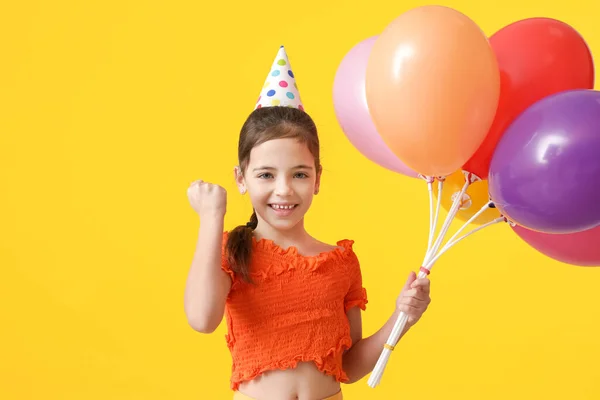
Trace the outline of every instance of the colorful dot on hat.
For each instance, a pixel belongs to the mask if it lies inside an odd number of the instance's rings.
[[[258,104],[257,109],[263,108],[262,107],[262,105],[260,104]]]
[[[271,103],[273,106],[277,106],[280,105],[280,100],[276,99],[273,99],[271,102]]]
[[[275,77],[280,75],[280,71],[278,70],[273,70],[271,74],[274,78]]]
[[[284,80],[283,80],[279,82],[279,86],[284,88],[288,86],[288,83]]]
[[[290,70],[288,70],[288,75],[293,78],[294,78],[294,75],[292,71]]]
[[[279,59],[277,62],[278,65],[282,66],[286,65],[286,61],[283,59]]]
[[[267,92],[267,96],[271,97],[275,95],[276,91],[274,90],[270,90]]]
[[[259,96],[258,101],[257,99],[257,103],[260,102],[260,101],[262,97],[263,96]]]
[[[295,97],[293,93],[291,92],[287,92],[286,95],[289,99],[294,99]]]
[[[263,88],[265,88],[269,86],[270,82],[268,80],[263,86]]]
[[[301,105],[299,105],[298,108],[302,111],[304,111],[304,107]]]
[[[298,88],[297,83],[295,81],[294,86],[297,90]]]

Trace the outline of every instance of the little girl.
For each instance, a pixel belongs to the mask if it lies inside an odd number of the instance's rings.
[[[218,185],[196,180],[188,189],[188,199],[201,220],[196,250],[188,276],[185,293],[185,311],[191,328],[209,334],[216,329],[225,314],[227,323],[227,344],[233,359],[231,382],[234,399],[283,400],[342,399],[341,383],[354,383],[372,371],[400,312],[404,311],[409,317],[404,333],[419,320],[430,302],[428,278],[418,279],[411,273],[396,303],[395,311],[382,328],[370,337],[362,338],[361,310],[366,310],[367,296],[362,283],[360,266],[351,240],[341,240],[335,245],[326,244],[311,236],[304,228],[304,217],[319,189],[322,169],[319,157],[319,140],[314,122],[302,107],[287,57],[282,46],[264,88],[256,107],[241,129],[238,150],[239,165],[234,171],[240,194],[248,193],[254,210],[249,222],[224,233],[224,218],[226,210],[226,191]],[[273,92],[273,87],[287,89]]]

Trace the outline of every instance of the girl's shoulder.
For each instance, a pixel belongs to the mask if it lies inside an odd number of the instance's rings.
[[[336,244],[332,244],[321,241],[313,237],[313,241],[307,250],[306,253],[318,254],[327,253],[338,251],[344,251],[348,250],[352,251],[353,247],[354,241],[347,239],[343,239],[336,242]]]

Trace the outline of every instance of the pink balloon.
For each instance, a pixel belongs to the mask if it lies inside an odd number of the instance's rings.
[[[387,146],[377,131],[370,115],[366,99],[365,84],[366,69],[370,53],[377,36],[373,36],[359,43],[348,52],[339,65],[335,76],[333,88],[333,101],[337,120],[346,136],[357,150],[370,160],[385,168],[408,176],[417,178],[418,174],[403,163]]]
[[[593,266],[600,266],[600,226],[587,230],[579,232],[566,234],[551,234],[533,231],[517,225],[512,228],[518,236],[531,246],[543,254],[558,261],[574,265],[590,267]]]

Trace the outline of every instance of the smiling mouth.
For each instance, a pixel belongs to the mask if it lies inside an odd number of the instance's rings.
[[[275,210],[279,210],[283,211],[287,210],[291,210],[295,209],[298,205],[299,204],[284,204],[286,205],[280,204],[269,204],[270,207]]]

